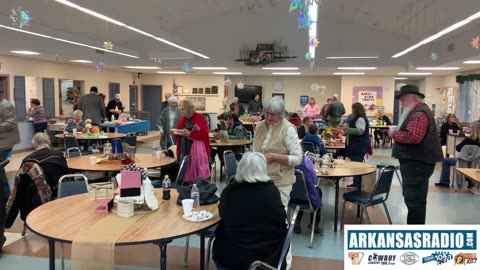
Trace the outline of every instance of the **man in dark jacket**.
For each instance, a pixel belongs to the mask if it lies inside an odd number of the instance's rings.
[[[98,87],[92,86],[89,94],[82,96],[78,104],[78,109],[83,112],[83,120],[90,119],[92,120],[92,124],[99,125],[104,117],[106,116],[105,107],[104,103],[102,99],[98,94]]]
[[[243,106],[239,101],[238,97],[234,97],[233,101],[234,102],[230,104],[230,108],[232,112],[233,113],[239,116],[243,116],[241,115],[245,114],[245,110]]]
[[[443,160],[443,154],[441,148],[438,131],[435,122],[432,111],[423,101],[425,95],[419,91],[418,87],[413,85],[406,85],[401,88],[399,97],[403,110],[398,126],[398,130],[389,132],[390,137],[395,141],[392,152],[392,156],[398,159],[400,163],[400,169],[403,181],[403,192],[405,203],[408,209],[407,224],[425,224],[426,216],[426,208],[429,183],[429,178],[433,174],[435,163]]]
[[[341,121],[342,116],[346,113],[343,103],[341,103],[338,99],[338,95],[334,94],[332,98],[333,102],[329,105],[327,109],[327,113],[326,113],[329,125],[335,128],[338,126]]]
[[[115,120],[117,120],[118,119],[120,114],[123,113],[124,109],[123,105],[121,101],[121,97],[120,94],[116,94],[114,99],[110,101],[109,102],[106,109],[107,113],[107,117],[108,121],[111,121],[112,114],[113,115]]]

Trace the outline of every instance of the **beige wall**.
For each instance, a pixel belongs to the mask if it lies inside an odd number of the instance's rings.
[[[304,108],[300,104],[300,96],[304,95],[315,98],[320,107],[326,102],[326,99],[334,94],[340,94],[340,86],[341,78],[332,76],[304,76],[306,77],[288,76],[279,77],[271,76],[236,76],[230,78],[232,83],[229,87],[229,93],[228,95],[229,103],[233,101],[235,86],[238,82],[242,82],[247,85],[258,85],[263,87],[263,102],[264,104],[270,100],[272,96],[272,93],[281,93],[285,94],[285,105],[287,111],[294,111]],[[327,86],[324,93],[311,91],[311,84],[316,83]],[[275,80],[280,80],[283,85],[283,90],[278,92],[273,90],[273,84]]]
[[[347,114],[351,113],[351,106],[353,103],[353,86],[379,86],[383,87],[383,104],[386,113],[393,113],[394,94],[395,88],[395,82],[393,76],[343,76],[341,80],[341,96],[340,98],[345,107]]]

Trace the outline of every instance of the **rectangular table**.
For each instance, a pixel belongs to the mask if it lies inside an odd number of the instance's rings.
[[[107,123],[103,123],[99,126],[103,127],[114,128],[118,128],[118,132],[126,134],[131,133],[146,132],[150,130],[151,124],[150,126],[150,121],[142,120],[138,120],[136,121],[131,121],[118,125],[115,123],[111,123],[105,124]]]
[[[456,168],[457,172],[462,174],[466,177],[476,182],[477,186],[478,185],[480,184],[480,169],[472,168]],[[480,190],[475,187],[472,187],[472,188],[468,190],[476,195],[480,195]]]

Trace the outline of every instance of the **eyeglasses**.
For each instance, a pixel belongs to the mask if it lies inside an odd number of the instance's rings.
[[[265,116],[278,116],[281,114],[279,113],[273,113],[266,111],[265,114]]]

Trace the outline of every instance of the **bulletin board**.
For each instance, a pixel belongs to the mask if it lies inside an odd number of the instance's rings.
[[[375,116],[379,107],[383,106],[383,87],[379,86],[353,86],[353,95],[352,104],[358,102],[359,102],[363,105],[368,116]]]

